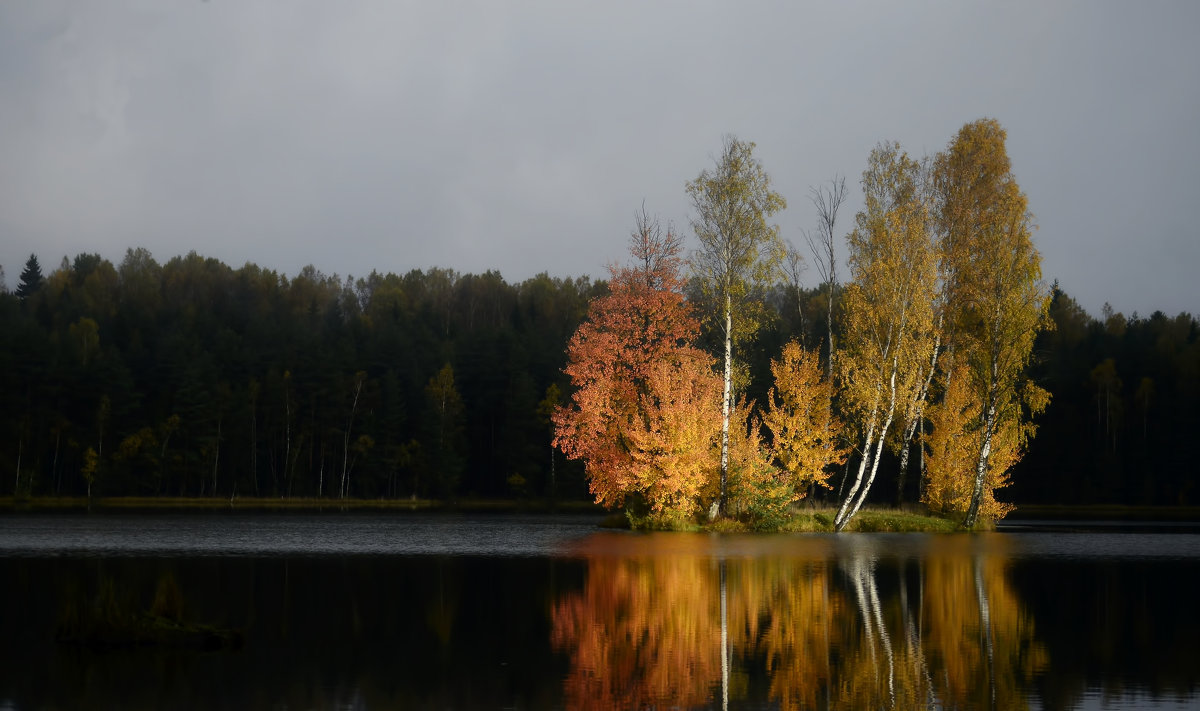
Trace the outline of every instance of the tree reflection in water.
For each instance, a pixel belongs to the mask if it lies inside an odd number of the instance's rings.
[[[552,642],[571,661],[563,689],[565,706],[578,709],[760,705],[789,709],[930,708],[1023,708],[1032,677],[1045,667],[1046,654],[1034,637],[1033,622],[1010,587],[1002,546],[980,554],[969,537],[934,537],[927,540],[937,555],[881,558],[872,546],[836,552],[834,539],[819,537],[784,539],[788,545],[768,555],[742,555],[726,539],[691,535],[612,536],[591,537],[577,551],[588,563],[584,589],[564,595],[554,604]]]

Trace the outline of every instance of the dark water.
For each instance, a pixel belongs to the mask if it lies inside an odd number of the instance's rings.
[[[1119,529],[1004,532],[984,535],[875,534],[778,536],[650,535],[597,531],[594,518],[412,515],[85,515],[0,515],[0,709],[80,708],[279,709],[371,708],[776,708],[1200,709],[1200,534]],[[146,610],[165,579],[180,590],[186,619],[241,631],[245,641],[235,650],[100,648],[54,641],[59,620],[108,593],[126,609]]]

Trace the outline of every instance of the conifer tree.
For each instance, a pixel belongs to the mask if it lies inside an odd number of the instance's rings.
[[[21,274],[19,283],[14,293],[21,299],[24,300],[39,290],[44,282],[42,271],[36,255],[31,254]]]

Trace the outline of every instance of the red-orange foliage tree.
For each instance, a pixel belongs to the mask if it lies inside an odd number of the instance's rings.
[[[555,443],[568,457],[584,461],[590,488],[598,503],[610,507],[621,506],[629,495],[640,494],[656,514],[688,515],[696,510],[703,486],[718,464],[713,452],[720,425],[720,382],[714,372],[712,357],[693,346],[700,326],[684,296],[680,272],[682,239],[642,213],[631,241],[632,267],[610,267],[610,293],[591,302],[587,317],[569,342],[566,372],[575,388],[570,404],[554,411]]]

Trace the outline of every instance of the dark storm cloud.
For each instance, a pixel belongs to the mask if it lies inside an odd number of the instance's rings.
[[[686,232],[688,207],[682,185],[708,165],[725,132],[758,142],[758,154],[791,206],[779,219],[785,235],[802,244],[800,230],[814,224],[807,189],[839,172],[855,182],[873,144],[898,139],[914,155],[940,150],[964,122],[993,115],[1009,130],[1009,154],[1036,218],[1045,271],[1094,314],[1105,300],[1124,312],[1200,310],[1191,272],[1200,261],[1200,240],[1187,217],[1200,187],[1200,86],[1194,79],[1200,56],[1190,34],[1200,23],[1195,3],[1115,3],[802,7],[789,3],[425,3],[207,2],[8,3],[0,7],[0,254],[11,288],[30,251],[52,268],[62,256],[92,250],[118,262],[127,246],[147,246],[161,261],[193,249],[237,266],[248,260],[292,274],[308,262],[339,275],[443,266],[471,272],[495,268],[514,281],[544,270],[556,275],[602,274],[605,263],[622,259],[633,213],[642,204]]]

